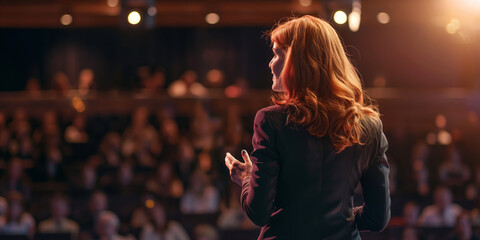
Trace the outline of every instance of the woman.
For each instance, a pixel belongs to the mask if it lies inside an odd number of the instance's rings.
[[[228,152],[225,161],[233,181],[242,186],[241,204],[248,217],[257,225],[262,227],[259,239],[360,239],[359,230],[382,231],[390,220],[390,200],[388,186],[389,167],[385,154],[388,144],[383,132],[378,110],[367,102],[358,75],[347,57],[337,33],[327,22],[313,16],[304,16],[280,24],[270,32],[274,55],[269,65],[273,75],[272,89],[277,92],[273,97],[275,105],[264,108],[257,112],[254,123],[253,150],[250,157],[244,149],[241,155],[245,162],[241,163]],[[352,207],[354,191],[359,181],[362,185],[365,202],[361,207]]]

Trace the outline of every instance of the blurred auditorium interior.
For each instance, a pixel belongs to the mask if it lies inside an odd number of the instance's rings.
[[[240,149],[250,151],[254,117],[257,110],[271,104],[271,74],[268,64],[272,56],[270,41],[264,35],[276,23],[289,16],[314,15],[329,21],[339,34],[367,92],[379,105],[389,146],[387,153],[391,167],[390,180],[392,218],[388,227],[381,233],[361,232],[362,239],[480,239],[480,23],[480,0],[474,0],[199,0],[0,0],[0,239],[88,240],[93,239],[208,239],[256,239],[260,230],[243,215],[239,200],[240,188],[231,182],[224,161],[225,152],[230,152],[240,159]],[[354,201],[357,205],[363,202],[360,185]]]

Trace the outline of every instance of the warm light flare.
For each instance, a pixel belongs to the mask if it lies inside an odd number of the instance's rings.
[[[61,16],[60,20],[61,24],[66,26],[71,24],[73,21],[73,17],[69,14],[65,14]]]
[[[141,17],[139,13],[140,12],[134,11],[133,11],[128,14],[128,18],[127,18],[129,23],[133,25],[135,25],[139,23],[140,23],[141,19]]]
[[[334,20],[336,23],[342,25],[340,24],[345,24],[347,21],[347,16],[345,12],[343,11],[339,11],[335,12],[334,16]]]
[[[205,21],[209,24],[217,24],[220,20],[220,16],[216,13],[210,13],[205,16]]]
[[[386,24],[390,22],[390,15],[388,13],[384,12],[381,12],[377,14],[377,18],[378,22],[380,22],[382,24]]]

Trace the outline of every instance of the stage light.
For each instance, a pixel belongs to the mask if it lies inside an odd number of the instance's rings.
[[[73,21],[73,17],[69,14],[65,14],[61,16],[60,21],[61,24],[66,26],[71,24]]]
[[[216,13],[208,13],[205,17],[205,21],[210,24],[217,24],[219,22],[220,18],[218,14]]]
[[[361,11],[358,9],[354,9],[349,15],[348,17],[349,27],[352,32],[356,32],[359,30],[361,19]]]
[[[382,23],[380,24],[385,24],[389,23],[390,19],[390,18],[389,14],[384,12],[381,12],[377,14],[377,18],[378,22]]]
[[[156,7],[149,7],[147,11],[147,14],[150,16],[155,16],[157,14],[157,10]]]
[[[136,25],[136,24],[140,23],[141,19],[141,17],[139,13],[140,12],[134,11],[133,11],[128,14],[128,18],[127,18],[129,23],[132,25]]]
[[[343,24],[347,22],[347,16],[345,12],[341,11],[337,11],[336,13],[335,11],[334,17],[334,21],[338,24]]]
[[[107,0],[107,5],[110,7],[117,7],[119,4],[119,0]]]
[[[311,5],[312,4],[312,0],[299,0],[299,4],[302,6],[307,7]]]

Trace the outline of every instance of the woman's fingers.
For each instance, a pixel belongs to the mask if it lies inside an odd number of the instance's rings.
[[[232,164],[231,164],[229,159],[227,158],[229,157],[225,157],[225,164],[230,171],[232,167]]]
[[[228,151],[225,158],[225,161],[227,166],[230,170],[232,169],[235,162],[238,162],[238,160],[236,160]]]
[[[245,163],[246,164],[251,166],[252,164],[251,160],[249,156],[249,155],[245,149],[244,149],[240,152],[242,153],[242,157]]]

